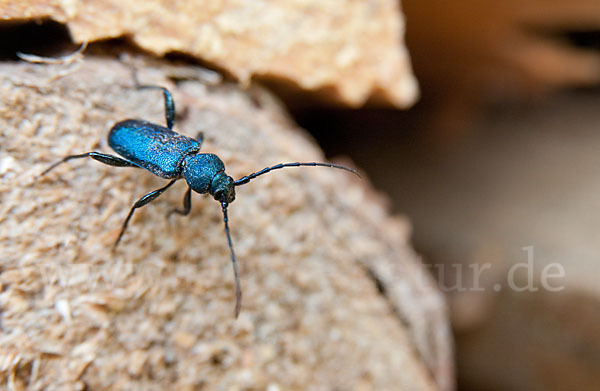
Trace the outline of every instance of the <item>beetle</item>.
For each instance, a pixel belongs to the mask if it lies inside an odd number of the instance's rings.
[[[225,231],[233,267],[236,300],[234,312],[235,318],[239,316],[242,295],[235,254],[229,228],[228,207],[235,199],[235,187],[249,183],[252,179],[278,169],[289,167],[320,166],[345,170],[360,176],[356,170],[340,165],[330,163],[310,162],[279,163],[235,180],[225,172],[225,165],[217,155],[210,153],[199,153],[204,138],[201,131],[195,139],[173,131],[175,116],[175,104],[171,94],[166,88],[155,85],[139,85],[136,79],[136,89],[158,89],[163,91],[165,109],[166,127],[139,119],[129,119],[116,123],[111,129],[108,135],[108,144],[120,157],[95,151],[67,156],[50,166],[39,175],[43,176],[61,164],[74,159],[89,158],[111,166],[120,167],[135,167],[145,169],[157,176],[170,180],[166,185],[146,194],[136,201],[128,213],[114,246],[115,249],[121,240],[131,218],[135,210],[155,200],[177,181],[184,178],[188,186],[183,201],[183,209],[173,209],[169,214],[176,213],[182,215],[188,215],[191,209],[191,192],[210,195],[221,204]]]

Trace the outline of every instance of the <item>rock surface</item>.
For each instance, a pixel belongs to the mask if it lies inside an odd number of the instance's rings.
[[[254,77],[280,81],[297,91],[299,87],[352,106],[360,106],[370,98],[402,107],[410,106],[416,99],[418,91],[403,41],[404,23],[398,0],[345,1],[325,2],[319,0],[266,2],[260,1],[218,1],[214,0],[167,2],[159,0],[135,0],[126,2],[115,0],[64,2],[44,0],[28,0],[0,4],[0,14],[7,20],[50,18],[67,25],[76,42],[104,40],[119,37],[126,37],[145,50],[158,55],[175,52],[187,54],[225,70],[246,84]]]
[[[141,196],[165,183],[142,169],[108,167],[93,161],[73,161],[36,180],[47,165],[68,154],[95,150],[111,152],[104,138],[114,122],[127,118],[143,118],[163,124],[163,99],[158,91],[134,91],[129,68],[116,60],[89,57],[67,69],[65,65],[1,63],[0,154],[0,382],[12,389],[80,390],[85,389],[263,389],[414,390],[451,389],[452,360],[444,301],[424,272],[408,243],[409,227],[404,220],[390,217],[365,182],[344,171],[316,168],[290,169],[262,177],[239,189],[229,212],[233,239],[241,267],[243,306],[239,320],[233,320],[233,279],[220,208],[212,198],[193,195],[191,215],[164,217],[175,206],[179,207],[186,186],[180,182],[153,203],[137,211],[117,251],[110,251],[128,209]],[[205,131],[204,151],[217,152],[235,178],[278,162],[324,160],[320,152],[292,123],[267,92],[253,88],[245,92],[230,84],[208,85],[194,79],[171,84],[163,68],[142,65],[136,58],[140,81],[167,85],[173,91],[179,114],[175,128],[185,135]]]

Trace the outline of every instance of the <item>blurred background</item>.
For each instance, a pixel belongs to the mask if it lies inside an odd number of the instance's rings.
[[[412,109],[401,111],[377,107],[356,110],[340,109],[295,109],[295,115],[300,124],[311,131],[329,156],[349,155],[387,197],[394,212],[408,215],[413,225],[413,242],[449,299],[456,342],[458,390],[535,390],[600,389],[600,56],[600,2],[584,0],[567,1],[549,0],[466,0],[447,2],[424,0],[406,0],[402,2],[407,22],[407,43],[421,90],[421,99]],[[508,278],[513,267],[518,287],[529,287],[521,293],[509,288]],[[550,280],[550,290],[541,285],[545,267],[559,276]]]
[[[306,94],[299,97],[281,95],[299,124],[310,131],[329,157],[349,156],[386,197],[393,212],[410,217],[414,245],[448,299],[454,329],[458,390],[600,390],[600,174],[600,0],[458,0],[454,1],[404,0],[402,6],[406,21],[406,41],[422,95],[416,105],[404,111],[372,103],[361,109],[307,105]],[[19,40],[0,42],[0,54],[5,56],[18,50],[42,54],[47,42],[39,42],[40,28],[49,42],[70,42],[68,30],[62,24],[50,22],[42,27],[3,26],[3,36],[18,36]],[[37,44],[28,48],[29,34]],[[550,285],[542,283],[551,274]]]

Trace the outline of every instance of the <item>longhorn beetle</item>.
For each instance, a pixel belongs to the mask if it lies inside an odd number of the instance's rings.
[[[81,154],[67,156],[53,164],[39,175],[45,175],[59,165],[70,160],[89,157],[102,163],[118,167],[132,167],[143,168],[160,177],[171,180],[165,186],[146,194],[134,203],[125,220],[114,246],[116,249],[135,210],[155,200],[178,180],[183,178],[189,185],[183,199],[183,209],[174,209],[169,214],[175,213],[188,216],[191,208],[191,190],[201,194],[211,194],[221,205],[225,231],[227,238],[234,273],[236,302],[234,313],[237,319],[241,306],[241,290],[236,259],[229,228],[227,208],[235,198],[235,187],[249,183],[252,179],[276,169],[305,166],[321,166],[345,170],[360,176],[356,170],[336,164],[315,162],[307,162],[281,163],[250,174],[236,180],[226,174],[224,164],[217,155],[210,153],[199,153],[203,139],[202,131],[195,139],[177,133],[172,130],[175,118],[175,104],[171,94],[166,88],[155,85],[139,85],[136,78],[136,89],[159,89],[163,91],[165,106],[166,127],[138,119],[130,119],[119,122],[112,127],[108,135],[108,144],[120,157],[93,151]]]

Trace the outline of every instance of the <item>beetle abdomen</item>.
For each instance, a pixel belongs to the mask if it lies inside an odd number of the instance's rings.
[[[200,150],[199,142],[189,137],[181,135],[167,128],[143,120],[125,120],[114,125],[108,136],[108,143],[114,151],[126,159],[158,176],[169,179],[180,177],[182,172],[181,164],[185,156],[196,153]]]

